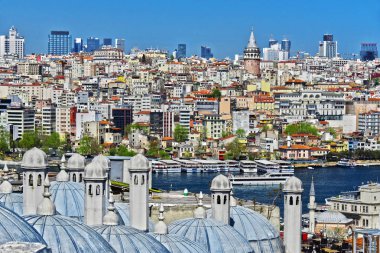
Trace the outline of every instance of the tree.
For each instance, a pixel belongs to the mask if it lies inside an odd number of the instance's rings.
[[[306,122],[301,122],[299,123],[291,124],[286,127],[285,132],[285,133],[289,135],[296,134],[306,134],[319,135],[319,132],[317,128],[310,123]]]
[[[188,130],[184,127],[179,124],[176,124],[174,131],[174,138],[176,142],[183,142],[187,140],[188,138]]]
[[[152,140],[149,144],[149,149],[147,150],[146,155],[149,157],[154,157],[158,158],[159,156],[159,152],[160,148],[159,145],[158,140]]]
[[[227,157],[227,159],[232,159],[239,160],[241,155],[245,150],[245,148],[239,142],[238,138],[235,138],[232,142],[226,145]]]
[[[22,134],[22,137],[18,144],[19,147],[25,149],[30,149],[34,147],[36,147],[40,148],[41,146],[41,141],[40,139],[37,131],[27,131]]]
[[[136,155],[136,152],[132,150],[129,150],[126,146],[122,145],[119,145],[119,146],[115,148],[111,148],[110,151],[110,155],[125,156],[131,156],[129,157]]]
[[[219,101],[221,97],[221,93],[219,89],[215,88],[211,90],[213,91],[212,92],[210,96],[214,98],[217,98]]]
[[[10,133],[2,127],[0,127],[0,148],[1,158],[3,159],[5,153],[8,153],[10,150]]]
[[[77,150],[78,153],[84,156],[95,155],[101,153],[102,149],[102,148],[95,139],[89,136],[85,135],[86,136],[83,136],[79,143],[79,146]]]
[[[61,146],[61,142],[59,134],[56,132],[54,132],[50,135],[45,137],[45,139],[42,145],[43,147],[44,148],[48,150],[49,149],[57,150]]]
[[[244,129],[237,129],[236,132],[235,132],[238,138],[245,138],[246,137],[246,133]]]
[[[330,127],[328,128],[327,128],[326,132],[330,133],[335,139],[337,133],[336,132],[334,128]]]

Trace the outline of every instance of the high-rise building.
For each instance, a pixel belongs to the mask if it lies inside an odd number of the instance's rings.
[[[281,44],[277,43],[278,44],[272,44],[271,47],[267,48],[263,48],[263,60],[266,61],[282,61],[290,59],[289,58],[289,52],[281,49]]]
[[[260,74],[260,50],[257,45],[254,35],[253,31],[251,31],[251,32],[248,44],[244,51],[244,67],[247,72],[254,75],[259,76]]]
[[[177,54],[177,58],[179,59],[184,58],[186,58],[186,44],[178,44]]]
[[[122,51],[125,52],[125,39],[122,39],[119,38],[115,39],[115,47],[118,49],[124,50]]]
[[[112,38],[103,38],[103,46],[112,46]]]
[[[4,35],[0,35],[0,57],[2,57],[6,55],[10,55],[15,56],[19,58],[23,58],[24,54],[24,38],[18,34],[16,28],[12,26],[9,31],[9,32],[8,36]]]
[[[87,38],[86,52],[92,52],[100,48],[100,42],[99,38],[91,37]]]
[[[83,51],[83,39],[81,38],[75,38],[74,42],[74,46],[73,51],[74,53],[78,53],[82,51]]]
[[[112,114],[114,125],[116,128],[120,128],[123,135],[125,134],[125,130],[126,126],[132,123],[133,123],[133,111],[131,106],[125,106],[127,107],[119,108],[113,108],[112,110]]]
[[[66,55],[70,53],[71,51],[71,45],[72,41],[71,40],[71,36],[68,31],[51,31],[51,32],[48,38],[48,54],[55,55]]]
[[[371,61],[378,57],[377,43],[362,43],[361,46],[360,56],[362,61]]]
[[[333,35],[331,34],[324,34],[323,37],[323,42],[322,40],[319,44],[319,56],[321,57],[332,58],[337,57],[338,53],[337,52],[337,41],[334,41],[333,39]]]
[[[287,52],[288,54],[288,56],[290,56],[291,42],[291,41],[285,38],[285,40],[284,38],[281,42],[281,48],[282,50]]]
[[[33,131],[35,130],[35,112],[33,108],[29,108],[19,105],[13,105],[11,104],[7,109],[7,124],[10,125],[17,126],[18,135],[17,135],[19,139],[24,134],[22,133]]]
[[[269,49],[272,45],[278,44],[278,40],[275,39],[271,37],[269,40],[268,45]]]
[[[201,46],[201,57],[207,59],[207,60],[213,57],[213,54],[210,47],[205,46]]]

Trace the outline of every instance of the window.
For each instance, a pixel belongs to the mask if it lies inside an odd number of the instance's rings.
[[[89,185],[88,192],[88,193],[91,197],[93,193],[92,192],[92,185]]]
[[[217,197],[217,204],[221,204],[221,199],[219,194]]]
[[[296,200],[296,205],[299,205],[299,197],[297,197]]]
[[[73,181],[76,182],[76,174],[73,174]]]
[[[228,203],[227,202],[227,196],[225,194],[224,199],[224,204]]]
[[[100,187],[98,184],[96,187],[96,195],[100,195]]]
[[[138,183],[138,178],[136,174],[134,177],[134,184],[137,185]]]
[[[142,175],[142,179],[141,184],[142,186],[145,182],[145,178],[144,175]]]
[[[293,205],[293,197],[291,195],[289,203],[291,205]]]
[[[31,175],[29,175],[29,186],[33,186],[33,176]]]
[[[42,177],[40,173],[38,176],[37,182],[37,186],[41,186],[42,184]]]

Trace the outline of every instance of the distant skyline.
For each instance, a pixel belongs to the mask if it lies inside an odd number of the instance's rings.
[[[344,54],[359,53],[361,42],[375,42],[380,44],[380,0],[366,0],[365,2],[350,0],[344,2],[327,0],[311,1],[294,0],[290,1],[277,0],[238,0],[234,1],[222,0],[217,1],[213,0],[203,1],[198,0],[164,1],[145,0],[145,1],[100,0],[84,1],[66,0],[63,4],[59,4],[55,1],[39,0],[38,2],[25,0],[0,0],[0,4],[3,10],[0,14],[0,34],[7,34],[10,27],[14,25],[25,39],[26,53],[47,53],[48,35],[51,30],[68,30],[73,38],[78,37],[86,38],[92,36],[101,38],[124,38],[126,42],[126,50],[136,47],[143,49],[150,47],[156,47],[173,51],[179,43],[187,43],[187,55],[200,54],[201,45],[210,46],[216,58],[232,57],[236,54],[241,54],[248,41],[250,29],[253,27],[259,48],[267,47],[270,36],[280,40],[285,37],[292,41],[292,55],[297,51],[305,51],[314,55],[317,51],[319,42],[325,33],[331,33],[338,42],[338,52]]]

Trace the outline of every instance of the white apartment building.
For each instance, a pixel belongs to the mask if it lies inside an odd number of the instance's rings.
[[[247,135],[250,131],[250,123],[249,118],[250,114],[248,110],[245,110],[241,111],[232,111],[232,130],[234,133],[239,129],[243,129]]]
[[[16,56],[19,58],[23,58],[24,56],[24,38],[18,34],[16,28],[12,26],[9,31],[9,32],[8,36],[4,35],[0,35],[0,57],[4,57],[6,55],[11,55]]]
[[[42,131],[41,131],[43,135],[49,135],[54,132],[56,131],[56,107],[54,106],[47,106],[42,108]]]
[[[317,91],[299,91],[301,92],[296,92],[284,94],[281,94],[275,105],[281,115],[285,117],[293,117],[295,116],[301,119],[304,119],[310,116],[326,120],[342,120],[345,113],[345,107],[344,94],[342,93],[329,92]]]
[[[65,136],[67,134],[71,132],[70,112],[70,107],[66,107],[60,106],[56,108],[56,123],[55,121],[56,128],[56,132],[60,134],[61,136]]]
[[[102,117],[101,118],[101,113],[94,111],[88,111],[86,112],[78,112],[76,115],[76,133],[75,137],[77,141],[78,140],[82,138],[84,133],[84,128],[85,126],[83,125],[87,122],[94,121],[100,121]]]
[[[35,130],[35,113],[34,109],[30,108],[23,107],[18,105],[11,105],[11,106],[7,108],[7,125],[10,125],[17,126],[18,134],[18,138],[22,138],[21,137],[24,132],[33,131]]]

